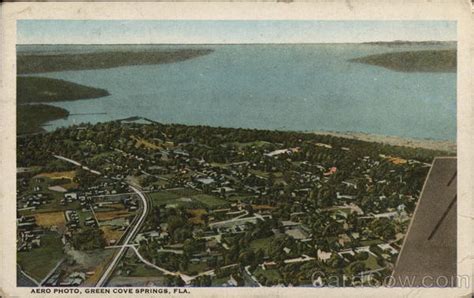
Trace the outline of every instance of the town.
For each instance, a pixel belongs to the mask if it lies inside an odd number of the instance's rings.
[[[47,286],[212,286],[224,287],[241,286],[331,286],[331,277],[340,277],[348,287],[356,284],[373,285],[391,274],[433,158],[450,153],[418,148],[411,148],[310,133],[163,124],[139,117],[133,117],[124,120],[95,124],[75,125],[50,132],[18,137],[17,176],[17,263],[24,285]]]

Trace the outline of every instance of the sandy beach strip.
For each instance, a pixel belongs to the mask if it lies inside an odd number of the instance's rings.
[[[393,136],[388,136],[364,133],[360,132],[343,132],[321,131],[315,131],[314,134],[321,135],[327,135],[344,138],[347,138],[369,142],[374,142],[381,143],[389,145],[397,146],[401,146],[415,148],[422,148],[426,149],[435,150],[445,151],[451,153],[456,153],[457,149],[456,143],[450,141],[446,141],[423,139],[417,139],[405,138]]]

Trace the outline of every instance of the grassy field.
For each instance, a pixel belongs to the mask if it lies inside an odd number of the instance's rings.
[[[388,53],[367,56],[349,60],[352,62],[362,63],[384,67],[392,70],[406,72],[456,72],[457,66],[456,49],[449,50],[434,50],[412,51]]]
[[[17,261],[23,270],[40,282],[56,265],[65,255],[63,252],[63,246],[59,234],[52,232],[46,232],[44,236],[41,239],[41,247],[32,249],[31,251],[17,253]]]
[[[228,200],[233,201],[248,201],[253,199],[256,197],[253,195],[237,195],[235,196],[230,196],[229,195]]]
[[[158,192],[150,193],[149,195],[151,198],[154,206],[158,206],[164,204],[175,203],[175,202],[180,196],[176,194],[166,191],[162,191]]]
[[[229,203],[225,201],[214,196],[205,194],[199,194],[192,197],[192,198],[196,200],[210,208],[222,207],[228,204]]]
[[[184,197],[192,196],[198,194],[200,194],[200,192],[192,189],[186,188],[182,188],[178,189],[172,189],[167,191],[171,193],[179,196]]]
[[[268,255],[268,249],[270,246],[272,240],[275,237],[271,236],[270,237],[253,240],[250,244],[250,248],[254,250],[255,252],[261,249],[265,252],[266,255]]]
[[[149,194],[152,199],[153,205],[156,206],[170,204],[178,204],[176,205],[191,207],[191,206],[202,205],[203,207],[214,208],[224,206],[229,203],[212,195],[203,194],[194,190],[188,189],[179,189],[177,190],[170,190],[151,193]],[[183,198],[188,198],[192,200],[191,202],[179,200]]]

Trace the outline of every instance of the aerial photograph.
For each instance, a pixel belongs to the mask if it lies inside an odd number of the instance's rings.
[[[24,287],[342,287],[399,285],[393,278],[413,274],[456,274],[456,108],[457,62],[456,21],[179,20],[17,20],[17,119],[16,240],[17,286]]]

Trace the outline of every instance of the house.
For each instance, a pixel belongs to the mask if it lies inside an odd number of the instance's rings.
[[[70,193],[66,193],[64,194],[64,198],[68,200],[69,201],[68,199],[75,200],[77,200],[78,196],[77,193],[72,192]]]
[[[326,176],[329,176],[337,172],[337,167],[331,167],[328,172],[327,172],[322,175]]]
[[[331,252],[326,252],[319,249],[317,251],[317,256],[318,260],[325,262],[326,261],[331,258],[332,254]]]
[[[212,178],[206,177],[208,178],[198,178],[197,181],[202,184],[205,185],[209,185],[215,182],[216,181]]]

